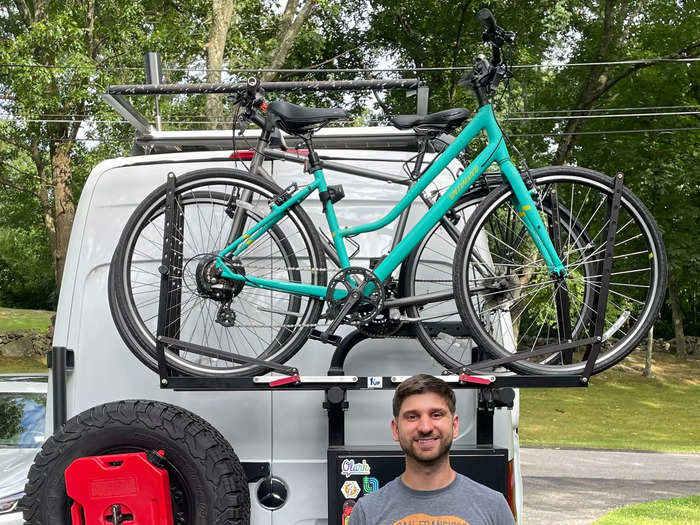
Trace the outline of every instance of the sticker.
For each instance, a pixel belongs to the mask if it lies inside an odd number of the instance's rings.
[[[379,488],[379,483],[377,478],[373,477],[363,477],[363,489],[366,495],[367,494],[377,491]]]
[[[372,472],[368,463],[363,459],[361,463],[356,463],[354,459],[344,459],[341,465],[341,474],[348,478],[355,475],[368,475]]]
[[[353,500],[346,500],[343,504],[343,509],[341,521],[342,525],[348,525],[350,516],[353,510],[354,506],[356,502]]]
[[[356,481],[352,480],[352,481],[348,480],[342,485],[341,490],[342,493],[346,499],[354,499],[358,497],[361,490],[359,485]]]
[[[381,376],[370,376],[368,377],[367,378],[367,388],[382,388],[383,384],[383,377]]]

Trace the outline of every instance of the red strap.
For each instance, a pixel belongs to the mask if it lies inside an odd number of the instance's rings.
[[[459,378],[460,384],[465,382],[469,383],[482,384],[489,385],[492,381],[488,378],[478,377],[465,374],[460,374]]]
[[[270,382],[269,385],[272,387],[279,386],[292,383],[300,383],[300,378],[298,374],[294,374],[294,375],[283,377]]]

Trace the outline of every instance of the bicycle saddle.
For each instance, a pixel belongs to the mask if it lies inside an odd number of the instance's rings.
[[[336,108],[314,108],[304,107],[294,104],[278,100],[268,103],[267,112],[273,114],[277,117],[278,125],[288,133],[297,134],[307,132],[330,121],[336,120],[347,119],[348,115],[344,110]]]
[[[470,113],[467,109],[461,108],[454,108],[426,115],[400,115],[393,117],[390,121],[392,125],[401,130],[415,128],[418,133],[422,131],[428,132],[433,131],[437,131],[449,133],[459,127],[470,117]]]

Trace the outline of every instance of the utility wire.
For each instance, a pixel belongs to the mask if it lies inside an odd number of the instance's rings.
[[[473,66],[455,66],[451,67],[395,68],[361,68],[347,69],[343,68],[311,69],[306,68],[298,69],[269,68],[239,69],[175,68],[163,68],[162,71],[185,72],[209,72],[242,73],[262,73],[266,72],[279,73],[358,73],[440,71],[454,71],[471,70]],[[541,68],[591,67],[605,65],[626,65],[664,63],[684,63],[700,61],[696,56],[687,58],[656,58],[632,60],[596,62],[568,63],[548,63],[517,65],[509,66],[514,69]],[[11,68],[35,68],[73,70],[116,71],[144,71],[143,67],[113,67],[91,66],[64,66],[36,64],[6,63],[0,65],[0,67]]]
[[[572,119],[580,120],[585,119],[618,118],[634,118],[679,115],[699,115],[700,111],[684,111],[682,112],[662,112],[646,113],[624,114],[589,115],[582,115],[531,117],[513,117],[501,119],[503,121],[522,121],[553,120],[558,121]],[[77,123],[100,124],[128,124],[128,122],[121,120],[97,120],[87,119],[83,120],[69,119],[27,119],[15,116],[6,116],[0,115],[0,121],[10,121],[26,123],[43,123],[48,124]],[[187,124],[215,124],[219,121],[203,120],[165,120],[161,123],[174,125]]]
[[[571,133],[567,132],[555,133],[532,133],[508,134],[512,137],[555,137],[569,135],[597,135],[620,134],[647,133],[655,132],[672,133],[688,131],[700,130],[700,127],[680,127],[678,128],[655,128],[627,130],[620,130],[579,132]],[[133,143],[133,140],[121,139],[89,138],[80,138],[72,139],[60,138],[42,137],[43,140],[54,142],[116,142]],[[0,136],[0,141],[5,141],[26,142],[27,139],[22,137],[4,137]]]
[[[674,115],[695,115],[700,114],[700,111],[684,111],[682,112],[657,112],[651,113],[619,114],[593,115],[580,115],[558,116],[528,117],[512,117],[501,120],[510,121],[522,121],[545,120],[581,119],[614,118],[643,117],[663,116]]]
[[[545,110],[539,110],[512,112],[512,114],[523,115],[530,115],[552,113],[576,113],[626,111],[658,110],[671,109],[699,109],[700,105],[690,105],[686,106],[659,106],[637,107],[612,108],[586,109]],[[88,119],[94,116],[90,114],[57,114],[47,113],[40,116],[43,118],[62,118],[69,119],[73,118]],[[204,114],[185,114],[177,116],[181,118],[190,118],[203,119],[208,117]],[[680,114],[680,112],[673,112],[669,114]],[[8,113],[6,116],[14,116]],[[1,117],[6,115],[0,115]]]

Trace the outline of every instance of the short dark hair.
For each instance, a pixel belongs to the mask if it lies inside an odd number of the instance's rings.
[[[393,413],[394,417],[398,417],[402,403],[408,397],[412,395],[427,393],[435,393],[442,397],[446,402],[451,413],[455,414],[456,400],[454,392],[446,382],[434,376],[426,374],[417,374],[401,382],[395,391],[393,399]]]

